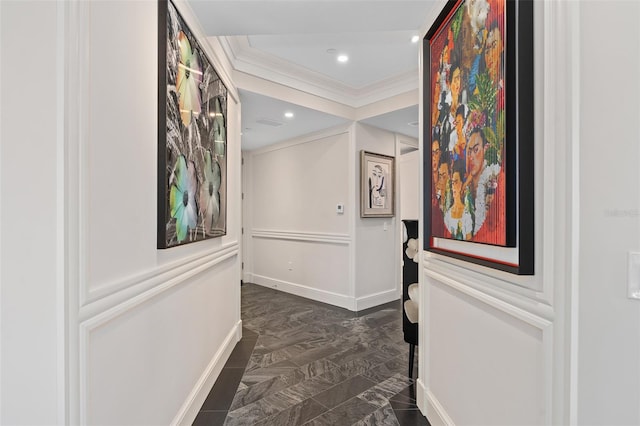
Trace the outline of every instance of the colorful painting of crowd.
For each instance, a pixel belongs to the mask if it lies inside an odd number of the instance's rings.
[[[506,242],[505,161],[505,0],[467,0],[457,5],[430,41],[431,111],[430,137],[432,185],[431,196],[431,233],[433,237],[448,238],[504,246]]]

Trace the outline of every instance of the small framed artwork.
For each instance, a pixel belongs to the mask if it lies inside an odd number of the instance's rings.
[[[361,173],[361,206],[360,210],[362,218],[371,217],[394,217],[395,192],[395,157],[383,155],[369,152],[362,150],[360,163]]]
[[[172,2],[165,0],[159,0],[158,24],[158,186],[157,247],[162,249],[226,235],[227,138],[227,89],[204,50]]]
[[[532,275],[534,271],[534,171],[533,2],[529,0],[450,0],[425,36],[424,43],[423,107],[425,250],[520,275]]]

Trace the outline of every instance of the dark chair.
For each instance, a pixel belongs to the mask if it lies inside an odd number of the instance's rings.
[[[418,220],[402,220],[406,231],[406,240],[403,244],[403,265],[402,272],[403,294],[402,298],[403,304],[403,328],[404,340],[410,344],[409,363],[408,376],[412,377],[415,349],[418,344],[418,324],[417,320],[418,304],[417,296],[418,288],[418,264],[413,257],[409,257],[407,254],[419,253],[420,251],[417,245],[418,237]]]

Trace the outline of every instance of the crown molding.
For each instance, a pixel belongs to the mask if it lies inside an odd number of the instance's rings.
[[[247,36],[228,36],[226,37],[210,37],[217,38],[234,70],[261,78],[352,107],[357,108],[417,89],[419,85],[418,69],[413,70],[396,75],[369,85],[358,88],[350,86],[319,73],[264,52],[251,46]]]

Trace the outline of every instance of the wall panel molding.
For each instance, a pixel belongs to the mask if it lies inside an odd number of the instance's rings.
[[[437,261],[428,263],[423,270],[423,282],[428,296],[430,287],[441,286],[453,289],[491,308],[506,314],[520,321],[541,331],[541,338],[543,365],[541,373],[546,403],[549,410],[545,412],[545,424],[552,424],[551,398],[553,394],[554,344],[554,313],[552,307],[517,293],[512,293],[502,290],[497,290],[491,281],[492,277],[484,277],[466,270],[466,274],[451,268],[451,265],[444,261],[440,266]],[[427,385],[424,390],[423,396],[427,402],[423,410],[430,414],[435,413],[438,417],[429,421],[438,420],[431,424],[454,425],[453,421],[448,415],[445,409]],[[419,380],[428,380],[429,373],[424,371]],[[429,337],[426,332],[425,344],[429,345]],[[427,330],[429,319],[425,319],[424,323]],[[420,300],[426,300],[423,296]]]
[[[80,402],[81,396],[80,371],[83,360],[80,359],[79,346],[78,314],[81,283],[86,282],[86,270],[87,258],[86,251],[87,221],[86,215],[87,195],[86,182],[88,162],[86,148],[83,143],[88,139],[89,129],[89,104],[90,98],[89,81],[90,71],[89,34],[91,3],[78,0],[62,2],[66,21],[64,46],[65,50],[64,103],[64,197],[63,195],[65,238],[65,277],[67,284],[67,299],[65,305],[68,336],[66,362],[67,405],[66,422],[70,424],[80,424],[82,408]]]
[[[187,279],[216,265],[227,259],[238,256],[239,252],[238,242],[233,242],[218,249],[202,252],[192,256],[180,259],[131,277],[127,277],[100,288],[104,293],[98,298],[79,308],[79,322],[83,322],[91,320],[106,313],[110,316],[116,316],[121,309],[127,310],[183,282]]]
[[[519,319],[539,329],[544,330],[552,324],[554,316],[552,307],[545,303],[527,295],[508,290],[505,286],[514,285],[504,282],[500,282],[494,278],[461,268],[456,268],[447,262],[431,259],[424,264],[424,276],[435,280],[439,283],[449,286],[482,302]]]
[[[136,295],[130,294],[129,288],[81,309],[79,317],[79,378],[80,384],[79,407],[80,424],[87,424],[88,392],[88,369],[89,341],[92,331],[145,304],[161,294],[182,284],[191,278],[207,271],[226,260],[238,256],[237,244],[222,252],[214,253],[200,258],[195,261],[185,263],[180,267],[160,275],[155,275],[147,281],[139,284],[146,290]],[[209,364],[206,374],[212,373],[217,366]],[[222,356],[220,350],[214,357],[215,360]],[[178,416],[186,416],[187,412],[179,411]],[[223,351],[229,342],[227,337]],[[183,406],[181,410],[191,408]]]
[[[351,238],[349,234],[326,233],[318,232],[305,232],[282,230],[252,229],[251,234],[252,238],[287,240],[307,242],[314,242],[341,245],[347,245],[351,244]]]

